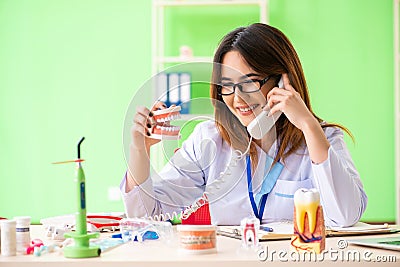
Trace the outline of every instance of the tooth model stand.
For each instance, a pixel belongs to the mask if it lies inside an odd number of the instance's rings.
[[[315,189],[307,189],[301,188],[296,191],[294,195],[294,234],[291,239],[291,249],[301,252],[311,252],[319,254],[325,249],[325,227],[322,207],[320,204],[319,192]]]

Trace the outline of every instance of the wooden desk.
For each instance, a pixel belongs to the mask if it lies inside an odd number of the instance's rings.
[[[236,239],[221,236],[217,236],[217,253],[205,255],[188,255],[180,252],[177,244],[173,244],[167,245],[159,241],[147,241],[143,243],[130,242],[105,252],[99,258],[77,259],[68,259],[56,252],[47,254],[37,257],[30,255],[18,255],[14,257],[10,257],[0,256],[0,266],[14,267],[19,266],[46,267],[83,266],[87,267],[96,266],[131,267],[135,266],[140,267],[152,266],[165,267],[195,266],[208,267],[238,266],[242,267],[276,265],[291,264],[295,263],[298,266],[308,266],[312,265],[325,266],[336,264],[348,266],[362,266],[366,264],[376,264],[372,259],[383,256],[395,256],[395,262],[378,263],[379,266],[399,266],[400,262],[400,252],[349,245],[346,249],[340,250],[337,245],[339,240],[344,239],[354,239],[354,237],[340,238],[327,238],[326,245],[326,250],[338,251],[337,257],[342,253],[349,253],[355,251],[360,254],[367,253],[368,257],[372,261],[366,261],[362,259],[359,261],[353,261],[354,257],[347,257],[342,261],[340,257],[337,261],[330,259],[327,252],[323,261],[307,261],[294,262],[290,257],[290,240],[262,242],[262,248],[268,249],[269,257],[266,261],[259,260],[257,253],[251,254],[240,252],[241,241]],[[51,241],[44,238],[44,230],[42,226],[31,226],[31,238],[40,238],[47,244]],[[371,236],[359,236],[356,238],[367,238]],[[400,236],[400,234],[392,234],[391,236]],[[273,262],[271,262],[271,256],[273,256]]]

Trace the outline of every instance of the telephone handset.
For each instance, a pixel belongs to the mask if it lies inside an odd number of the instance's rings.
[[[270,110],[266,111],[263,110],[247,127],[247,129],[249,133],[253,138],[257,139],[261,139],[272,127],[279,118],[282,113],[281,111],[277,111],[274,115],[268,116]],[[278,83],[278,87],[281,88],[285,88],[283,87],[283,83],[282,76],[280,80]]]

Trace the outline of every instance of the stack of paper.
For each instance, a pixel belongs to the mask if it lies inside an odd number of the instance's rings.
[[[361,222],[359,222],[354,225],[350,227],[326,227],[326,237],[335,236],[359,235],[368,234],[377,234],[394,233],[400,231],[398,228],[392,227],[387,224],[373,225]],[[292,222],[284,221],[286,222],[277,222],[261,225],[272,228],[272,232],[264,231],[259,229],[259,241],[268,240],[275,240],[290,239],[293,234],[294,228]],[[218,234],[235,238],[241,239],[241,226],[218,226]]]
[[[326,235],[329,236],[336,236],[353,235],[370,234],[374,234],[398,232],[400,230],[399,229],[392,227],[391,227],[387,224],[372,225],[363,222],[359,222],[354,225],[350,227],[326,227]]]

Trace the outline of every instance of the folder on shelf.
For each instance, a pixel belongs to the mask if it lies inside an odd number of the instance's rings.
[[[190,112],[191,89],[191,77],[189,73],[180,73],[180,95],[181,109],[181,113],[184,114],[189,114]]]
[[[180,105],[180,94],[179,77],[179,73],[169,73],[168,76],[168,102],[170,102],[166,105],[169,106],[173,104],[178,105],[176,106]]]
[[[163,101],[161,102],[167,103],[168,101],[167,95],[168,91],[167,74],[164,72],[160,72],[162,73],[157,74],[156,83],[156,97],[158,101]]]
[[[191,86],[191,77],[190,73],[184,72],[176,72],[166,73],[162,72],[157,75],[156,82],[156,90],[155,88],[156,96],[156,100],[164,102],[167,106],[176,105],[181,105],[181,114],[190,114]]]

